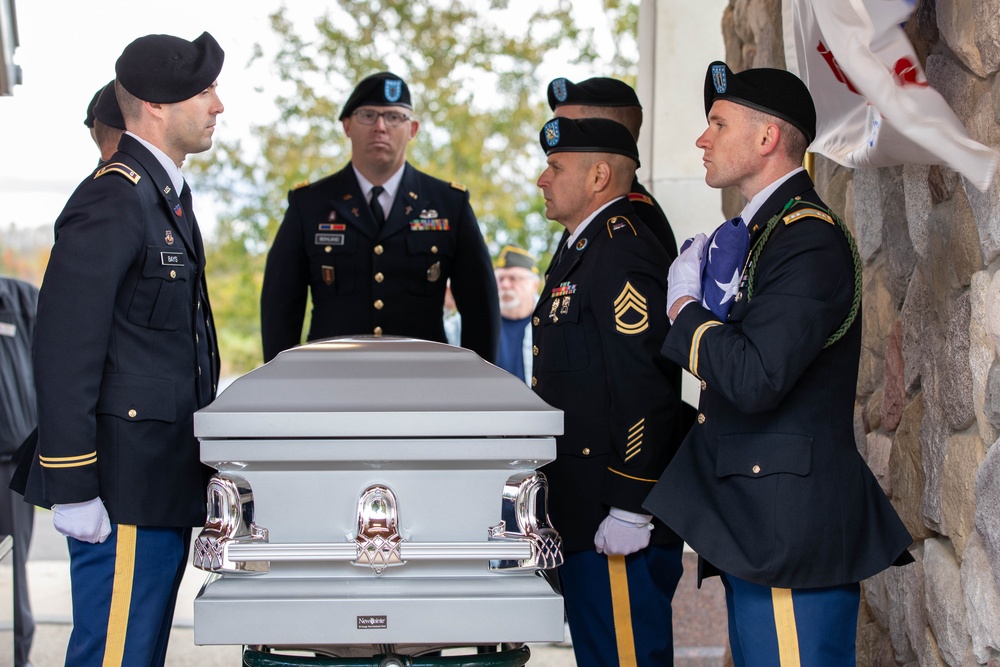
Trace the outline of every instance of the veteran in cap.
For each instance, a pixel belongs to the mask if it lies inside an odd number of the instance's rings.
[[[613,120],[626,126],[637,143],[643,119],[642,108],[635,90],[625,82],[607,77],[595,77],[575,83],[564,78],[557,78],[550,82],[547,91],[548,103],[556,117],[578,118],[597,117]],[[671,262],[677,255],[677,247],[674,234],[668,220],[659,204],[639,181],[637,177],[633,180],[628,196],[640,221],[649,228],[666,252]]]
[[[747,202],[735,224],[746,225],[750,243],[729,313],[718,314],[702,303],[701,269],[706,242],[702,234],[671,264],[667,300],[671,325],[662,353],[702,380],[697,422],[643,506],[676,531],[700,555],[699,576],[721,574],[726,591],[732,653],[736,667],[787,665],[854,666],[860,581],[894,565],[912,561],[906,549],[912,540],[858,451],[855,441],[854,402],[861,344],[861,264],[852,234],[820,197],[801,165],[806,148],[815,135],[816,113],[809,91],[799,78],[783,70],[761,68],[734,73],[724,62],[713,62],[705,75],[704,101],[708,127],[695,144],[703,150],[707,184],[717,188],[737,186]]]
[[[673,389],[679,382],[679,369],[658,354],[665,336],[666,253],[636,216],[628,197],[639,160],[635,140],[623,125],[604,118],[554,118],[541,129],[540,142],[548,163],[537,183],[545,199],[546,216],[565,226],[567,233],[548,269],[541,295],[532,316],[534,360],[532,386],[542,399],[565,412],[565,433],[557,439],[557,458],[542,469],[550,482],[549,512],[565,543],[565,563],[559,570],[578,665],[672,665],[671,599],[682,572],[682,546],[676,536],[653,520],[640,505],[669,461],[680,438],[680,398]]]
[[[205,252],[181,166],[187,155],[210,149],[217,115],[224,111],[215,84],[223,63],[223,49],[209,33],[190,41],[169,35],[147,35],[129,43],[116,63],[115,94],[127,132],[120,139],[116,153],[78,186],[55,223],[55,240],[40,293],[34,341],[34,366],[39,422],[36,441],[22,448],[20,471],[26,500],[53,510],[54,527],[68,539],[73,600],[73,629],[67,650],[66,665],[163,665],[178,587],[184,571],[192,526],[205,524],[207,480],[211,470],[201,464],[198,443],[193,434],[193,413],[215,397],[219,364],[205,278]],[[100,122],[107,86],[97,100],[96,117]]]
[[[391,72],[378,72],[359,82],[339,116],[352,147],[351,162],[337,173],[289,192],[286,212],[268,254],[261,297],[262,341],[265,361],[302,342],[304,316],[308,295],[313,299],[307,341],[342,335],[393,335],[447,342],[442,316],[447,281],[462,319],[461,344],[490,362],[496,358],[499,325],[498,302],[490,258],[464,185],[439,180],[414,168],[406,160],[406,148],[419,129],[407,83]]]
[[[541,278],[535,257],[524,249],[514,245],[506,245],[500,251],[494,269],[500,304],[501,325],[500,340],[496,365],[530,384],[532,374],[533,354],[531,316],[537,302]]]

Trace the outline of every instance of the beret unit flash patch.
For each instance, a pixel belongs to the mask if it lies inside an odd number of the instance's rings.
[[[647,301],[645,297],[634,288],[628,280],[614,303],[616,330],[620,333],[628,335],[638,334],[647,330],[649,325]]]

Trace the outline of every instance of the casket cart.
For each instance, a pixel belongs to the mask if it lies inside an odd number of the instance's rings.
[[[244,645],[243,665],[455,665],[502,667],[525,664],[529,654],[525,643],[563,640],[563,602],[544,575],[561,563],[561,540],[546,516],[547,483],[536,468],[555,458],[555,435],[562,433],[562,413],[544,403],[521,381],[464,349],[436,343],[389,337],[334,338],[283,352],[269,363],[236,380],[214,403],[195,414],[195,433],[201,442],[201,460],[217,470],[208,487],[209,518],[194,545],[194,565],[211,573],[194,603],[194,643]]]

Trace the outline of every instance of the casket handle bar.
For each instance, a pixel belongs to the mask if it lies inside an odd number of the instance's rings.
[[[336,658],[297,656],[271,653],[261,647],[248,647],[244,650],[242,663],[244,667],[492,667],[523,667],[528,663],[530,656],[530,649],[523,645],[517,645],[492,653],[462,655],[434,656],[414,656],[391,653],[358,658]]]
[[[370,486],[359,495],[356,534],[348,543],[269,543],[267,530],[253,523],[253,494],[246,480],[230,473],[219,473],[213,476],[208,489],[209,508],[208,519],[195,544],[194,566],[210,572],[257,574],[269,572],[271,562],[312,561],[341,561],[368,568],[380,575],[386,568],[421,560],[487,560],[491,570],[502,572],[553,569],[562,563],[561,538],[548,522],[546,503],[547,481],[539,472],[525,472],[511,477],[504,486],[500,523],[488,529],[488,539],[484,542],[407,542],[399,532],[397,495],[387,486],[380,483]]]

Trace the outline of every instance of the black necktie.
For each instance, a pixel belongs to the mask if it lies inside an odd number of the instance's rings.
[[[370,206],[375,220],[379,229],[381,230],[385,222],[385,215],[382,207],[378,199],[380,195],[385,189],[381,186],[374,186],[371,191]]]

